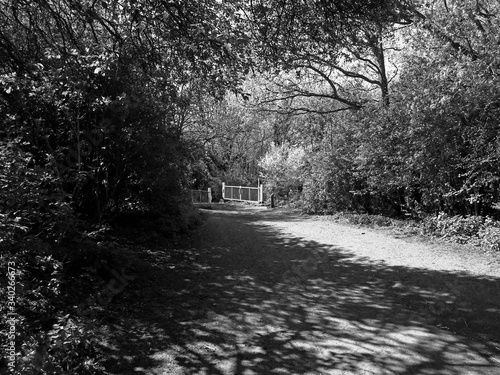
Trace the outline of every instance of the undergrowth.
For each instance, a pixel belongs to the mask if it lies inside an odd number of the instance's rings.
[[[425,218],[422,222],[422,233],[428,235],[434,236],[447,241],[478,246],[491,250],[500,251],[500,222],[489,217],[471,216],[451,216],[444,213],[441,213],[436,216],[432,216]]]
[[[427,216],[419,220],[404,220],[391,218],[380,215],[374,215],[342,212],[331,215],[334,220],[355,225],[359,225],[381,227],[396,227],[409,229],[412,232],[436,238],[447,242],[472,245],[493,251],[500,251],[500,222],[489,217],[449,215],[442,213]]]
[[[101,345],[95,339],[100,320],[113,313],[113,303],[134,293],[134,286],[137,260],[134,256],[134,248],[138,243],[165,242],[196,227],[200,220],[196,211],[187,209],[184,215],[178,217],[160,216],[151,219],[129,216],[128,220],[135,224],[133,228],[125,227],[92,229],[76,228],[77,235],[61,238],[56,242],[28,234],[21,237],[0,238],[0,266],[2,270],[2,284],[10,287],[0,289],[0,337],[5,344],[13,343],[12,348],[4,347],[0,364],[0,374],[5,373],[20,375],[98,375],[107,373],[101,363],[105,360]]]

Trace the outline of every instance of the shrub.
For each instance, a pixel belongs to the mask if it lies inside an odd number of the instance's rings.
[[[500,223],[487,219],[484,226],[478,231],[478,235],[481,246],[488,249],[496,251],[500,251]]]
[[[57,240],[74,232],[77,224],[77,220],[69,203],[58,187],[58,180],[51,171],[37,165],[33,162],[33,157],[30,153],[22,151],[16,143],[0,143],[0,193],[1,197],[0,204],[0,241],[8,239],[12,241],[28,236],[33,235],[50,241]]]
[[[453,242],[462,243],[466,243],[471,242],[471,240],[477,239],[480,230],[484,224],[484,218],[477,216],[451,216],[444,213],[440,213],[434,217],[429,217],[424,220],[422,230],[424,234],[434,235]]]
[[[262,174],[266,182],[266,187],[269,193],[275,193],[284,188],[288,188],[292,186],[297,186],[302,185],[303,181],[302,176],[302,172],[305,161],[305,150],[301,147],[294,147],[287,145],[283,145],[279,146],[273,146],[262,158],[259,162],[259,165],[262,170]]]
[[[421,230],[423,234],[440,237],[446,241],[479,246],[496,251],[500,250],[500,223],[488,217],[474,216],[451,216],[440,212],[437,216],[425,218],[422,223]]]

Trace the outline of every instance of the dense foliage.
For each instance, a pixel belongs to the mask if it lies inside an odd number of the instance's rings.
[[[44,168],[57,176],[63,192],[77,214],[89,221],[98,222],[115,210],[134,206],[155,207],[169,205],[168,200],[177,202],[187,184],[184,165],[190,152],[181,135],[185,121],[182,115],[190,105],[199,81],[210,90],[207,94],[219,97],[224,91],[235,87],[244,59],[238,56],[238,44],[243,43],[232,8],[213,2],[197,5],[168,3],[151,1],[138,4],[132,1],[96,2],[45,1],[34,3],[19,1],[5,1],[2,7],[2,23],[9,26],[2,29],[2,73],[1,80],[2,136],[32,155],[33,167]]]
[[[304,209],[310,212],[331,212],[349,210],[398,216],[422,217],[429,213],[445,212],[452,215],[497,215],[499,196],[498,144],[499,84],[498,5],[489,1],[461,2],[457,1],[377,3],[368,2],[355,12],[343,2],[305,2],[283,1],[284,9],[270,6],[271,1],[253,2],[257,15],[255,44],[260,51],[263,70],[254,80],[260,87],[252,90],[253,111],[273,114],[275,120],[268,125],[271,134],[280,133],[280,140],[269,138],[269,154],[262,158],[261,173],[266,176],[273,172],[265,164],[276,152],[272,145],[286,144],[290,149],[306,149],[306,164],[302,171]],[[338,19],[334,26],[325,20]]]
[[[92,354],[85,334],[61,319],[70,311],[58,300],[73,272],[83,277],[81,266],[94,267],[97,245],[89,234],[108,226],[147,227],[147,236],[172,235],[190,227],[188,189],[210,187],[219,195],[221,183],[254,185],[264,179],[269,193],[293,190],[307,213],[347,211],[423,219],[427,232],[458,239],[464,233],[497,250],[499,197],[500,35],[500,6],[494,1],[344,0],[172,1],[0,0],[0,244],[4,262],[13,261],[25,271],[17,276],[27,292],[19,299],[23,316],[18,337],[25,370],[58,373],[95,373],[99,368],[91,360],[63,360],[64,349]],[[70,326],[78,340],[61,341],[61,336]],[[83,257],[82,247],[95,256]],[[453,215],[473,215],[465,219]]]
[[[240,26],[241,20],[233,5],[211,0],[196,2],[136,1],[132,0],[98,1],[43,0],[34,2],[21,0],[0,0],[0,7],[0,238],[2,269],[13,263],[12,279],[17,281],[16,306],[20,319],[17,323],[16,354],[18,370],[22,373],[98,373],[98,368],[85,355],[92,356],[89,343],[78,327],[60,320],[67,312],[75,320],[72,303],[62,303],[64,288],[83,267],[90,267],[102,255],[96,243],[86,234],[106,225],[137,227],[144,223],[144,233],[171,235],[190,227],[188,190],[192,179],[190,172],[195,159],[194,152],[201,147],[184,133],[199,96],[212,100],[222,97],[229,90],[235,92],[248,64],[245,52],[247,38]],[[2,335],[8,327],[6,305],[2,302]],[[89,248],[89,256],[82,262],[81,248]],[[60,334],[72,336],[59,344]],[[7,299],[7,292],[2,288],[2,301]],[[86,285],[82,285],[83,290],[94,290]]]

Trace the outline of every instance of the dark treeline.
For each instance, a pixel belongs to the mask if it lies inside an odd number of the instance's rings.
[[[216,2],[108,1],[63,1],[2,1],[0,7],[0,109],[1,123],[0,127],[3,229],[5,236],[33,235],[45,237],[63,235],[55,231],[70,229],[72,219],[97,224],[112,220],[122,212],[146,212],[159,211],[163,214],[177,216],[179,204],[186,201],[186,190],[190,185],[190,167],[197,160],[196,145],[184,137],[184,129],[189,121],[189,110],[198,96],[217,98],[229,90],[236,90],[246,59],[237,48],[245,43],[245,37],[240,33],[234,7]]]

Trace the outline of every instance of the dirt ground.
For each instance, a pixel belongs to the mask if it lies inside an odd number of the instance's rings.
[[[112,307],[117,314],[108,318],[99,329],[98,338],[106,353],[106,370],[111,374],[362,374],[500,374],[500,256],[457,245],[449,245],[408,237],[399,238],[390,232],[337,224],[326,217],[311,217],[263,208],[233,205],[214,205],[212,210],[204,210],[204,225],[185,242],[156,249],[141,248],[136,281],[132,284],[133,298],[116,299]]]

